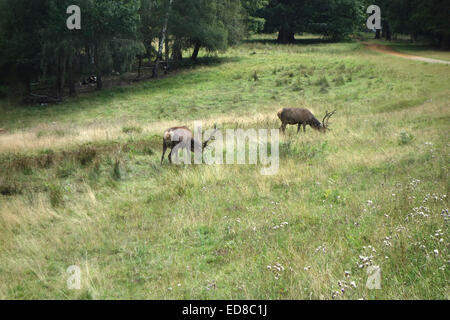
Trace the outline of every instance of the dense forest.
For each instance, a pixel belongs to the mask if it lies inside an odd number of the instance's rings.
[[[93,75],[96,88],[102,90],[103,78],[112,74],[119,74],[136,69],[139,79],[143,65],[153,68],[152,76],[156,77],[182,61],[188,52],[190,61],[195,61],[201,49],[211,52],[223,51],[253,33],[268,32],[278,32],[278,42],[287,43],[295,41],[295,34],[307,32],[321,35],[326,39],[333,41],[343,40],[355,32],[368,31],[364,24],[369,16],[365,11],[372,1],[361,0],[193,0],[0,0],[0,88],[4,93],[7,86],[21,84],[27,94],[32,93],[32,84],[44,80],[53,82],[55,100],[62,100],[66,89],[71,96],[77,93],[76,84]],[[417,41],[419,37],[443,48],[450,47],[450,2],[445,0],[379,0],[376,4],[381,8],[382,30],[376,30],[375,37],[389,40],[399,34],[409,35],[412,41]],[[66,22],[69,16],[66,11],[71,4],[81,8],[81,30],[68,30]]]

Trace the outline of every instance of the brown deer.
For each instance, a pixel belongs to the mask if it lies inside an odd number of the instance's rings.
[[[194,152],[196,148],[201,148],[202,152],[214,138],[215,133],[218,131],[216,124],[215,123],[213,132],[207,140],[201,142],[195,139],[190,129],[185,126],[175,127],[169,128],[164,132],[163,141],[163,151],[161,159],[161,164],[163,163],[164,157],[166,152],[169,147],[171,150],[168,157],[170,163],[172,163],[172,153],[177,146],[176,150],[179,148],[184,148],[193,152]]]
[[[314,129],[324,133],[329,129],[329,125],[328,120],[335,114],[336,110],[330,113],[327,111],[325,116],[321,123],[308,109],[296,108],[283,108],[278,111],[278,118],[281,120],[282,124],[280,128],[284,134],[287,125],[298,125],[297,134],[299,132],[302,125],[305,133],[306,131],[306,126],[309,125]]]

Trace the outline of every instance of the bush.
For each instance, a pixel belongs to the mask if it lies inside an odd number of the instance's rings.
[[[67,162],[57,168],[56,173],[57,177],[62,179],[70,177],[74,172],[75,170],[73,163]]]
[[[315,85],[323,87],[330,87],[330,85],[326,77],[324,76],[322,76],[322,77],[318,79],[315,83]]]
[[[345,83],[345,81],[343,77],[341,76],[343,75],[339,75],[338,77],[334,79],[334,83],[339,86],[344,85]]]
[[[83,148],[78,152],[77,157],[78,160],[82,166],[85,166],[89,164],[93,161],[97,154],[97,150],[93,148]]]
[[[101,165],[99,161],[96,161],[92,167],[89,173],[89,178],[92,180],[96,180],[100,177],[101,171]]]
[[[116,160],[114,164],[112,176],[114,180],[119,181],[117,180],[121,180],[122,177],[120,165],[120,160]]]
[[[405,145],[411,143],[414,137],[409,133],[405,131],[403,131],[400,133],[399,140],[399,145]]]

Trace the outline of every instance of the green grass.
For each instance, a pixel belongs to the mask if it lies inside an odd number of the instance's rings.
[[[276,45],[266,37],[243,44],[211,58],[214,62],[159,80],[82,96],[60,105],[26,107],[2,101],[0,126],[9,132],[0,138],[0,298],[24,299],[128,299],[332,299],[333,292],[340,291],[339,280],[347,282],[348,288],[335,299],[449,299],[448,245],[449,241],[448,219],[442,211],[448,208],[449,121],[450,67],[405,60],[368,51],[358,43],[327,44],[316,41],[284,46]],[[275,176],[261,176],[258,166],[172,166],[159,164],[162,132],[168,124],[185,124],[192,127],[192,119],[218,123],[220,128],[279,128],[276,110],[284,106],[307,107],[320,117],[328,110],[338,110],[331,122],[333,130],[324,135],[309,129],[296,135],[296,128],[289,127],[280,145],[280,170]],[[382,268],[382,290],[366,289],[367,266],[360,268],[360,256],[371,256],[372,263]],[[66,268],[77,264],[82,270],[82,290],[68,290]]]
[[[450,61],[450,52],[445,50],[439,50],[438,48],[430,46],[425,44],[423,45],[416,45],[409,43],[395,41],[392,43],[386,43],[391,46],[396,50],[400,52],[429,58],[444,60],[446,61]]]
[[[417,42],[411,42],[410,37],[403,35],[399,35],[397,40],[392,39],[391,41],[387,41],[383,39],[377,40],[374,39],[374,34],[370,33],[362,33],[358,36],[363,40],[368,42],[386,45],[391,47],[397,51],[402,53],[424,57],[429,58],[442,60],[446,61],[450,61],[450,52],[447,50],[440,49],[435,46],[430,45],[429,43],[422,40]]]

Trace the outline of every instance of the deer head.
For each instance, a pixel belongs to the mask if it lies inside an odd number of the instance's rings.
[[[205,149],[208,145],[210,142],[215,140],[215,135],[219,129],[217,129],[217,124],[214,124],[214,130],[208,139],[204,140],[202,144],[203,149]]]
[[[161,165],[163,162],[164,156],[167,149],[170,148],[171,150],[169,157],[169,162],[172,162],[172,154],[174,150],[176,153],[179,148],[185,148],[186,150],[190,149],[191,152],[195,152],[198,147],[203,152],[208,145],[211,141],[216,140],[214,136],[218,131],[216,123],[214,126],[214,130],[208,139],[207,139],[202,142],[195,138],[193,134],[190,129],[185,126],[169,128],[164,132],[163,141],[163,151],[161,159]]]
[[[332,130],[329,128],[330,122],[329,124],[329,119],[335,114],[336,110],[332,111],[334,112],[330,112],[326,111],[326,115],[325,115],[321,124],[319,128],[319,131],[324,132],[328,131],[326,130]]]

